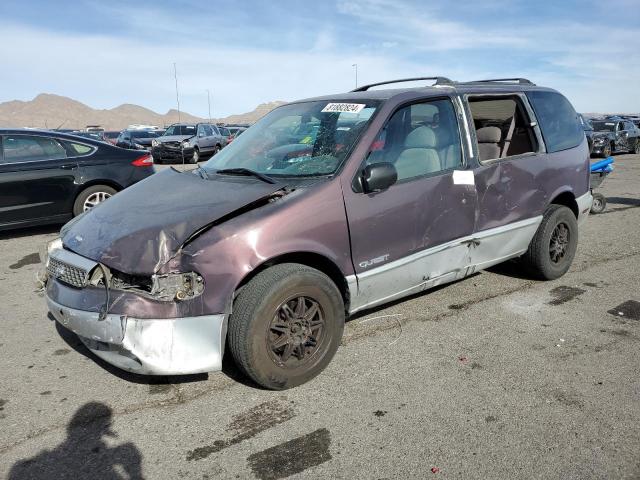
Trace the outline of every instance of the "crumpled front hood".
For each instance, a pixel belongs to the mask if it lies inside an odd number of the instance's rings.
[[[150,177],[118,194],[67,224],[61,231],[64,246],[79,254],[120,271],[131,274],[152,274],[176,254],[187,239],[196,232],[219,219],[255,202],[265,199],[284,187],[250,180],[244,177],[226,177],[222,179],[208,180],[190,172],[182,173],[172,169],[167,169]]]
[[[180,142],[194,137],[194,135],[173,135],[169,136],[165,136],[157,137],[156,140],[157,140],[161,143],[174,142]]]

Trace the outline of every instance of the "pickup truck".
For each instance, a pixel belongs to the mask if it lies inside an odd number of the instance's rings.
[[[597,155],[605,158],[615,153],[640,153],[640,131],[632,121],[618,117],[608,117],[603,119],[591,120],[591,124],[594,130],[593,137],[593,146],[592,155]]]

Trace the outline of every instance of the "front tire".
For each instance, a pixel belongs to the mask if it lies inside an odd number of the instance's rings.
[[[198,148],[196,147],[193,152],[192,159],[191,157],[190,163],[195,164],[197,164],[200,160],[200,153]]]
[[[578,240],[578,225],[575,215],[568,207],[553,204],[545,212],[542,221],[531,242],[527,251],[522,258],[527,268],[534,277],[544,280],[555,280],[565,274],[571,265],[576,252]]]
[[[104,185],[93,185],[82,191],[77,197],[74,203],[73,210],[74,217],[92,208],[98,204],[101,203],[117,193],[114,188]]]
[[[229,319],[228,338],[229,349],[237,365],[244,373],[258,384],[268,389],[281,390],[303,384],[316,376],[327,366],[335,354],[340,342],[344,328],[345,313],[342,295],[332,280],[320,271],[300,264],[289,263],[273,266],[259,273],[242,288],[234,303],[233,313]]]
[[[602,156],[603,158],[607,158],[610,156],[611,156],[613,149],[611,145],[612,144],[608,144],[603,147]]]

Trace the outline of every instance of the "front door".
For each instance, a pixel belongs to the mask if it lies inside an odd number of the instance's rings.
[[[66,151],[59,141],[50,137],[17,134],[4,136],[2,140],[3,156],[0,162],[0,224],[7,224],[34,221],[41,219],[60,217],[71,214],[77,169],[76,159],[68,159]]]
[[[381,162],[392,163],[398,172],[398,181],[385,191],[374,193],[363,193],[357,179],[352,185],[349,178],[344,179],[343,188],[351,238],[353,263],[357,279],[357,294],[351,301],[351,311],[379,304],[465,275],[469,261],[467,240],[473,231],[476,208],[476,196],[471,171],[465,171],[456,112],[450,99],[446,98],[407,105],[397,110],[389,119],[371,146],[363,165]]]

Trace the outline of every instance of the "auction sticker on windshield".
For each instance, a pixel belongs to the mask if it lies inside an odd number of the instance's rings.
[[[348,103],[329,103],[320,111],[324,113],[328,112],[333,113],[331,112],[359,113],[365,108],[366,104]]]

